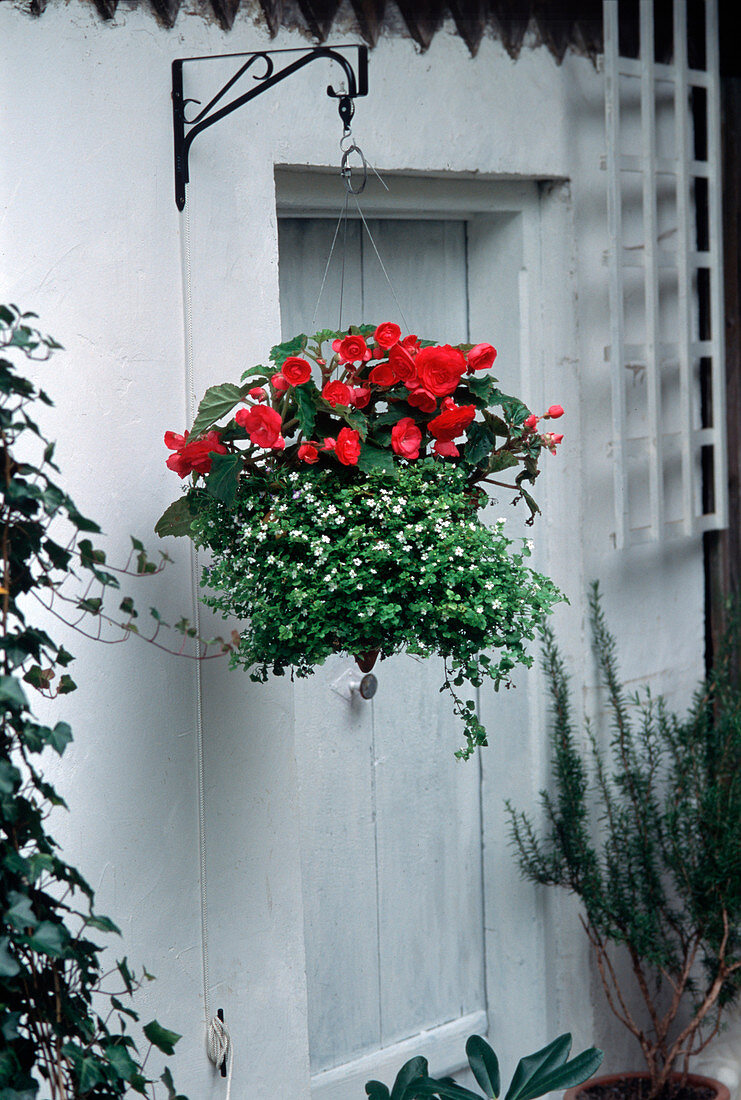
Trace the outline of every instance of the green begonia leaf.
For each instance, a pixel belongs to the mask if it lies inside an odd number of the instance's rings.
[[[195,439],[208,431],[218,421],[228,414],[244,398],[243,389],[233,383],[226,383],[208,388],[199,405],[195,419],[189,434],[189,439]]]
[[[169,505],[156,524],[154,529],[156,534],[162,537],[170,536],[177,537],[190,535],[193,516],[187,496],[183,496]]]

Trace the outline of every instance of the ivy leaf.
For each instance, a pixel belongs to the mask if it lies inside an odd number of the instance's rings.
[[[317,388],[312,381],[298,386],[294,390],[294,395],[296,402],[298,419],[301,430],[306,438],[310,439],[313,435],[315,425],[317,409],[317,402],[320,396]]]
[[[63,956],[69,935],[64,926],[48,921],[41,921],[29,940],[29,945],[37,952],[56,958]]]
[[[148,1024],[144,1026],[143,1031],[148,1040],[156,1047],[166,1055],[174,1055],[174,1046],[182,1036],[163,1027],[155,1019]]]
[[[21,778],[19,770],[8,761],[0,759],[0,795],[12,795]]]
[[[157,535],[163,538],[169,536],[178,537],[190,535],[193,518],[188,497],[183,496],[170,504],[156,524],[154,530]]]
[[[90,914],[86,921],[87,926],[103,932],[110,933],[121,934],[120,930],[116,924],[108,917],[101,915]]]
[[[28,707],[28,701],[24,691],[19,680],[12,676],[1,675],[0,678],[0,704],[6,703],[9,708],[22,710]]]
[[[79,1089],[81,1094],[89,1091],[104,1078],[103,1076],[99,1061],[96,1057],[83,1057],[79,1064]]]
[[[236,497],[238,485],[238,477],[242,463],[242,454],[236,453],[218,454],[214,452],[211,470],[206,480],[206,490],[209,495],[227,505],[232,505]]]
[[[49,733],[48,742],[60,756],[64,753],[66,747],[73,739],[72,731],[69,725],[65,722],[58,722]]]
[[[10,891],[8,898],[11,904],[4,914],[4,920],[18,931],[23,932],[29,928],[33,929],[37,927],[39,922],[33,911],[30,897],[17,891]]]
[[[397,471],[392,454],[388,451],[369,443],[362,443],[361,450],[357,465],[359,470],[365,473],[376,472],[383,472],[397,477]]]
[[[123,1080],[130,1082],[132,1078],[138,1071],[138,1067],[131,1057],[125,1046],[118,1044],[104,1047],[104,1054],[109,1063],[118,1077]]]
[[[308,341],[308,337],[304,334],[299,334],[290,341],[275,346],[271,349],[269,358],[279,370],[287,358],[294,356],[300,356],[304,350]]]
[[[9,937],[0,937],[0,977],[5,977],[10,978],[15,976],[20,972],[21,968],[18,962],[9,952]]]
[[[199,405],[195,419],[189,434],[189,439],[196,438],[203,434],[219,420],[227,414],[242,400],[243,394],[241,388],[235,384],[227,382],[207,389]]]
[[[135,979],[128,966],[127,958],[125,956],[122,960],[118,960],[116,965],[123,981],[126,989],[129,994],[133,992],[135,984]]]
[[[60,679],[57,689],[58,694],[67,694],[76,690],[77,686],[76,684],[69,675],[65,674]]]

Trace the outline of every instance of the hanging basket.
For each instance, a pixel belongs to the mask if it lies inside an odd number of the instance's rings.
[[[517,664],[530,664],[527,645],[559,595],[553,583],[528,568],[529,543],[508,539],[503,518],[486,524],[481,513],[489,501],[484,484],[510,489],[535,515],[538,507],[522,483],[535,481],[542,449],[554,450],[562,437],[538,431],[538,420],[519,400],[502,393],[488,370],[497,354],[491,345],[437,345],[402,335],[397,325],[387,323],[303,336],[272,349],[273,373],[260,366],[245,373],[241,386],[230,383],[208,389],[189,435],[166,434],[170,469],[191,480],[186,494],[168,509],[157,526],[158,534],[186,534],[213,554],[203,573],[206,604],[247,622],[232,658],[262,682],[270,673],[308,675],[334,651],[352,654],[362,671],[401,649],[420,656],[442,655],[454,705],[465,726],[466,743],[458,755],[466,756],[487,738],[471,700],[461,700],[454,690],[465,681],[475,687],[489,677],[498,688]],[[544,418],[559,418],[563,410],[553,405]]]

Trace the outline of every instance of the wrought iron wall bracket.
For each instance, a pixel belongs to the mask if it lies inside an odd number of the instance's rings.
[[[265,51],[175,59],[172,64],[172,86],[176,206],[182,212],[186,199],[186,186],[189,181],[189,150],[197,135],[248,102],[314,61],[324,59],[337,63],[342,71],[346,87],[336,92],[331,84],[327,86],[327,95],[339,100],[339,113],[346,129],[354,111],[354,99],[368,93],[368,47],[360,45]],[[189,103],[201,106],[200,101],[184,98],[183,68],[187,63],[229,58],[245,58],[235,73],[207,104],[191,119],[186,118],[186,109]],[[217,107],[239,80],[255,66],[264,67],[264,71],[250,74],[259,83],[246,92]],[[275,57],[300,54],[297,58],[276,71]],[[350,58],[356,50],[358,55],[354,67]]]

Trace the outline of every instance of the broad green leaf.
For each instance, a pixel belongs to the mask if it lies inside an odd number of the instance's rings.
[[[388,451],[369,443],[362,443],[358,464],[358,469],[365,473],[380,472],[396,475],[397,473],[392,454]]]
[[[601,1064],[604,1056],[603,1052],[596,1048],[591,1048],[563,1065],[549,1072],[539,1071],[531,1081],[528,1087],[524,1092],[520,1093],[519,1100],[533,1100],[552,1091],[560,1091],[581,1084],[594,1074]]]
[[[466,1052],[471,1070],[478,1084],[484,1089],[485,1095],[493,1100],[499,1096],[501,1086],[498,1060],[494,1051],[484,1039],[477,1035],[471,1035],[466,1044]]]
[[[466,1088],[448,1080],[438,1080],[430,1078],[426,1078],[421,1081],[411,1084],[405,1095],[408,1100],[413,1100],[417,1097],[438,1097],[450,1100],[482,1100],[479,1095]]]
[[[33,911],[31,901],[29,897],[16,891],[11,891],[7,897],[11,904],[4,914],[4,921],[19,931],[24,932],[29,928],[33,929],[37,927],[39,922]]]
[[[511,1083],[505,1096],[505,1100],[522,1100],[536,1075],[546,1073],[562,1066],[568,1057],[571,1048],[572,1036],[566,1032],[538,1051],[521,1059],[517,1066]]]
[[[471,375],[466,377],[465,384],[473,394],[488,406],[498,403],[499,399],[503,396],[497,386],[497,379],[490,375],[476,376],[478,375]]]
[[[199,405],[195,419],[189,434],[189,439],[193,439],[207,432],[216,422],[229,413],[242,399],[242,390],[236,384],[227,382],[223,384],[210,387],[206,392]]]
[[[238,485],[238,477],[242,464],[242,456],[238,453],[232,453],[222,454],[214,453],[212,457],[212,466],[206,480],[206,489],[209,495],[227,505],[233,504],[236,497]]]
[[[308,382],[294,388],[294,393],[297,409],[297,415],[300,427],[306,439],[311,439],[314,431],[318,401],[320,397],[318,389],[313,382]]]
[[[530,413],[529,409],[518,399],[507,395],[502,394],[497,397],[497,402],[501,407],[507,420],[511,423],[517,426],[521,425]]]
[[[495,445],[495,439],[487,425],[480,421],[474,421],[467,427],[467,441],[463,449],[463,458],[468,465],[477,466],[489,455]]]
[[[76,684],[69,675],[66,674],[61,677],[56,691],[60,694],[66,694],[76,690],[77,686]]]
[[[184,495],[171,503],[157,522],[154,529],[156,534],[160,537],[172,536],[174,537],[189,536],[191,532],[191,525],[193,521],[193,515],[188,497]]]
[[[143,1031],[147,1039],[156,1047],[166,1055],[174,1055],[174,1046],[182,1036],[163,1027],[155,1019],[143,1027]]]
[[[394,425],[401,419],[408,417],[415,419],[420,410],[414,408],[406,402],[395,402],[385,413],[374,418],[374,426],[385,425]]]
[[[341,405],[336,405],[333,409],[334,414],[340,417],[348,426],[357,431],[364,442],[368,433],[368,420],[364,414]]]
[[[287,358],[294,356],[300,356],[306,346],[308,339],[305,334],[299,334],[290,341],[275,346],[271,349],[269,358],[279,370]]]
[[[11,978],[17,975],[21,968],[18,962],[9,952],[9,937],[0,937],[0,977]]]
[[[110,1064],[113,1068],[119,1078],[129,1082],[138,1071],[138,1067],[131,1057],[125,1046],[119,1045],[111,1045],[104,1048],[104,1054]]]
[[[0,704],[5,703],[11,708],[20,709],[28,708],[28,701],[24,691],[19,680],[12,676],[2,675],[0,678]]]
[[[418,1056],[411,1059],[404,1064],[397,1075],[391,1094],[390,1100],[405,1100],[405,1092],[408,1086],[412,1081],[426,1077],[428,1074],[428,1066],[427,1059],[421,1056]]]
[[[250,379],[248,388],[252,388],[257,384],[264,382],[268,383],[268,373],[266,369],[263,365],[259,364],[258,365],[248,368],[242,373],[240,380],[243,382]]]
[[[496,455],[493,455],[488,465],[489,472],[498,472],[514,466],[518,465],[518,459],[510,453],[506,451]]]
[[[365,1091],[370,1100],[390,1100],[390,1094],[387,1086],[377,1081],[372,1080],[365,1083]]]
[[[29,945],[37,952],[53,957],[61,957],[64,953],[67,942],[69,938],[69,934],[63,926],[49,921],[41,921],[29,939]]]

